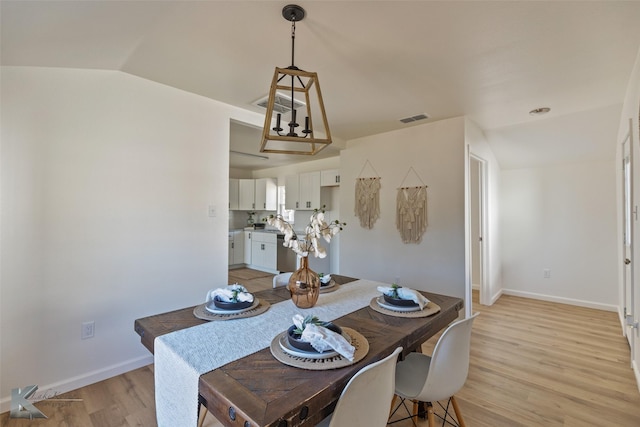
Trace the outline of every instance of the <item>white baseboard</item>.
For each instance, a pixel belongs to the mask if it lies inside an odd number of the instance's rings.
[[[130,371],[153,363],[153,356],[149,355],[126,361],[100,369],[92,371],[48,385],[37,385],[38,389],[37,394],[48,390],[59,394],[74,390]],[[0,399],[0,414],[10,410],[11,400],[11,396]],[[15,387],[25,387],[32,384],[16,384]]]
[[[492,305],[502,296],[503,292],[503,290],[501,289],[491,298],[490,303],[490,305]]]
[[[472,290],[476,290],[479,291],[480,289],[480,285],[478,284],[472,284]]]
[[[510,295],[553,302],[584,307],[589,308],[598,309],[606,311],[618,312],[619,310],[618,306],[614,305],[597,303],[589,301],[554,296],[535,293],[521,291],[508,289],[502,289],[502,293],[506,295]]]
[[[247,265],[246,266],[246,267],[251,269],[261,271],[272,274],[277,274],[280,272],[277,270],[275,270],[267,268],[260,266],[258,266],[251,264]]]
[[[618,307],[618,310],[617,310],[619,318],[621,329],[621,334],[625,337],[627,332],[626,327],[626,320],[624,317],[624,313],[622,309],[622,307]]]

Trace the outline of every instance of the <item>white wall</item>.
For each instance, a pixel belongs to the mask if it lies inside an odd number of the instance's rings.
[[[487,271],[485,271],[487,289],[484,290],[484,297],[480,297],[483,304],[493,304],[499,297],[502,291],[501,242],[500,217],[500,190],[501,170],[500,165],[490,147],[483,131],[471,120],[465,119],[465,140],[469,147],[469,152],[485,161],[486,184],[487,190],[486,198],[488,203],[485,209],[486,236],[484,238],[487,261]]]
[[[11,388],[33,384],[63,392],[116,374],[152,361],[133,329],[134,319],[199,303],[209,288],[227,282],[228,135],[230,118],[261,124],[262,117],[201,97],[119,72],[90,70],[2,67],[1,236],[1,383],[2,411],[6,410]],[[95,320],[95,338],[80,340],[80,322]],[[207,217],[208,205],[216,206],[218,218]]]
[[[342,274],[393,283],[398,278],[400,284],[423,290],[463,297],[465,288],[464,155],[464,118],[454,118],[349,141],[346,149],[341,152],[340,165],[341,176],[340,199],[340,219],[347,222],[347,227],[340,236],[340,265]],[[428,186],[428,227],[421,244],[403,244],[396,227],[396,189],[402,186],[421,185],[421,181]],[[368,159],[381,178],[380,203],[381,215],[371,230],[362,228],[354,213],[354,201],[355,183]],[[405,177],[412,166],[420,179],[410,174],[405,182]],[[371,176],[371,168],[366,168],[364,176]]]
[[[501,184],[502,281],[505,293],[568,303],[609,310],[615,310],[617,304],[616,221],[615,169],[613,160],[599,161],[502,171]],[[547,280],[543,276],[543,269],[549,269],[551,274]]]

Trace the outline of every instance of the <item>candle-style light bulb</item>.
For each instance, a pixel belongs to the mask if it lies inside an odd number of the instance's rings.
[[[283,130],[281,127],[281,114],[277,112],[276,125],[272,130],[277,132],[281,132]]]
[[[305,135],[305,137],[312,132],[309,127],[309,123],[310,121],[308,116],[306,116],[305,119],[305,127],[303,131],[303,132]]]
[[[295,133],[295,129],[298,125],[296,122],[296,111],[294,108],[291,112],[291,120],[289,123],[289,132],[287,136],[295,137],[299,136]]]

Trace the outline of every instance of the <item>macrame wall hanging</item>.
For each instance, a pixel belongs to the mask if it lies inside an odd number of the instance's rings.
[[[381,179],[379,176],[369,177],[362,177],[362,173],[367,165],[371,168],[376,175],[378,175],[374,168],[367,159],[356,181],[355,190],[355,215],[359,218],[361,227],[368,229],[372,229],[380,214],[379,195],[381,184]]]
[[[396,224],[397,228],[400,233],[403,243],[420,243],[423,235],[427,227],[427,187],[411,166],[401,185],[404,185],[410,172],[413,172],[422,185],[415,186],[403,186],[397,189],[397,201]]]

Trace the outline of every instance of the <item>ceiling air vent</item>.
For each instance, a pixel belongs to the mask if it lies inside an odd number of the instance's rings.
[[[274,105],[273,113],[279,113],[283,114],[287,113],[291,111],[291,98],[288,96],[281,93],[276,93]],[[268,95],[258,100],[252,104],[262,108],[266,109],[268,102]],[[294,100],[294,106],[296,110],[307,105],[297,100]]]
[[[429,118],[429,116],[425,114],[421,114],[401,119],[399,120],[403,123],[410,123],[415,121],[424,120]]]

